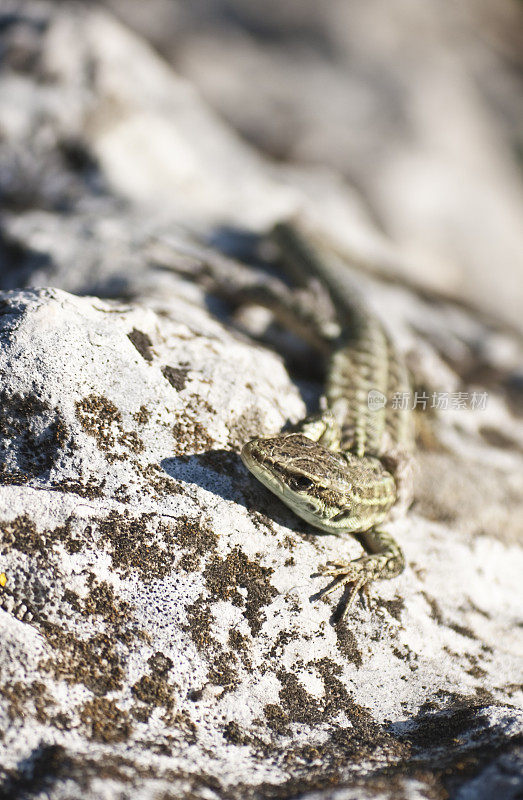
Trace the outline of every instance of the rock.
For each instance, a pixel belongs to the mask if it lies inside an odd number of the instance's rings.
[[[289,3],[228,0],[228,14],[217,15],[213,4],[172,5],[153,0],[155,11],[131,0],[106,0],[121,16],[152,39],[179,71],[201,89],[205,97],[250,143],[281,160],[328,165],[360,188],[368,207],[403,254],[403,271],[415,280],[439,287],[495,315],[502,307],[504,317],[522,332],[523,194],[520,175],[523,120],[522,86],[514,73],[514,65],[521,67],[523,16],[519,5],[508,0],[488,0],[465,7],[424,5],[396,0],[378,0],[370,6],[357,0],[335,0],[320,6],[313,0]]]
[[[517,643],[518,589],[522,563],[520,549],[500,543],[492,530],[475,540],[415,514],[400,526],[411,568],[396,581],[380,585],[371,611],[357,607],[348,624],[331,625],[329,604],[310,601],[324,580],[313,576],[319,563],[358,550],[356,543],[315,536],[252,481],[239,461],[238,446],[259,430],[278,430],[289,413],[297,419],[304,410],[277,357],[240,341],[180,299],[176,322],[147,311],[45,289],[3,293],[1,312],[2,438],[2,569],[7,578],[1,597],[7,660],[2,665],[6,792],[24,781],[35,790],[19,763],[30,763],[42,786],[53,780],[55,796],[80,796],[85,780],[93,797],[102,792],[101,769],[123,793],[128,782],[139,783],[144,798],[168,789],[179,796],[190,786],[259,796],[300,791],[333,783],[371,787],[386,766],[408,787],[422,766],[453,771],[458,760],[495,757],[518,731],[518,715],[512,704],[518,676]]]
[[[313,171],[289,179],[239,142],[186,84],[106,13],[84,7],[15,2],[4,16],[4,80],[0,104],[10,109],[8,133],[0,143],[0,184],[8,207],[1,224],[0,361],[0,759],[0,797],[99,798],[305,798],[313,800],[457,797],[517,796],[520,772],[521,700],[521,610],[523,461],[521,342],[509,325],[391,278],[399,274],[398,252],[363,215],[351,216],[355,242],[373,252],[378,268],[359,272],[363,294],[391,327],[416,376],[419,465],[415,504],[409,516],[390,525],[407,553],[408,568],[398,579],[374,586],[369,607],[357,604],[347,623],[332,622],[336,600],[314,600],[324,581],[316,571],[325,561],[359,555],[357,541],[317,535],[252,479],[239,460],[240,446],[254,434],[273,432],[304,415],[321,393],[321,379],[310,369],[319,359],[309,350],[300,350],[266,312],[246,307],[248,289],[286,289],[259,261],[252,265],[254,230],[291,196],[324,230],[359,206],[356,192]],[[164,179],[180,192],[172,206],[127,192],[115,176],[124,161],[153,188],[156,179],[148,158],[125,148],[139,108],[141,133],[167,130],[173,165],[187,149],[171,132],[193,129],[191,176],[201,176],[181,211],[183,193],[173,171]],[[224,174],[205,184],[219,145],[233,164],[257,164],[235,201]],[[455,401],[446,411],[430,409],[433,390]],[[486,394],[486,407],[471,408],[471,397]],[[170,91],[180,104],[159,112]],[[325,203],[314,204],[315,179]],[[266,186],[265,209],[255,207]]]

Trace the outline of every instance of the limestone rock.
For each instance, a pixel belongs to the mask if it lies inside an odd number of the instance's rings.
[[[0,230],[0,499],[0,796],[4,798],[189,800],[302,797],[311,800],[369,798],[518,797],[521,763],[521,612],[523,460],[521,340],[501,316],[496,321],[405,278],[397,248],[375,229],[355,191],[315,170],[299,172],[267,163],[217,120],[192,88],[105,11],[77,5],[11,2],[3,13],[3,74],[0,107],[6,114],[0,149],[0,185],[5,204]],[[254,434],[273,432],[303,416],[322,392],[316,354],[298,347],[270,315],[245,303],[249,288],[285,291],[285,284],[254,257],[255,234],[285,207],[300,207],[325,230],[352,225],[346,245],[361,254],[359,277],[365,298],[387,322],[408,359],[416,379],[418,463],[415,503],[408,517],[391,525],[407,554],[408,569],[397,579],[374,586],[369,608],[358,603],[346,624],[333,623],[334,600],[313,599],[324,584],[318,565],[360,553],[356,540],[317,535],[253,479],[240,462],[239,447]],[[171,158],[155,203],[159,167],[154,146],[162,141]],[[433,392],[448,395],[449,409],[432,409]],[[229,174],[244,167],[236,197]],[[472,394],[488,401],[473,409]],[[151,135],[150,148],[135,149]]]

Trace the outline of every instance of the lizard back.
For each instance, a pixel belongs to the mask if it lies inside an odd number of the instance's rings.
[[[346,265],[323,251],[320,258],[293,224],[282,223],[275,227],[273,236],[294,266],[318,278],[328,289],[337,313],[341,334],[334,343],[328,367],[325,394],[328,407],[335,417],[341,432],[341,449],[361,457],[367,455],[382,457],[400,450],[407,452],[412,449],[412,420],[410,410],[400,402],[399,397],[409,392],[409,378],[404,362],[378,318],[367,309]],[[379,393],[375,405],[369,402],[371,392]],[[378,403],[381,394],[383,404]]]

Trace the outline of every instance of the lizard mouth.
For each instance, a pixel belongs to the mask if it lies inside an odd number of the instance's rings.
[[[262,455],[256,443],[256,439],[246,443],[243,447],[240,454],[241,459],[245,466],[250,470],[259,464],[263,461]]]
[[[240,456],[243,463],[252,474],[272,491],[277,488],[282,495],[286,487],[278,476],[277,472],[269,468],[266,464],[267,459],[255,440],[245,443],[242,449]]]

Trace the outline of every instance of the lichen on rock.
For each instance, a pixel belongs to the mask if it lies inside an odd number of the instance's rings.
[[[43,797],[51,800],[241,798],[455,798],[488,797],[492,787],[514,799],[521,728],[520,588],[522,569],[523,425],[521,411],[521,340],[513,326],[466,305],[456,286],[440,287],[399,267],[405,251],[381,232],[348,185],[314,169],[295,170],[266,161],[213,114],[196,92],[141,40],[101,6],[12,1],[0,14],[3,59],[0,108],[9,110],[0,142],[0,187],[6,208],[0,223],[0,504],[0,797]],[[418,462],[415,504],[407,518],[393,523],[409,564],[399,579],[374,586],[369,606],[357,603],[347,622],[335,624],[331,601],[313,599],[323,584],[318,565],[360,553],[356,540],[317,535],[253,480],[238,458],[242,442],[300,419],[321,395],[320,360],[279,326],[278,320],[244,301],[250,287],[285,290],[285,283],[245,247],[281,214],[299,208],[322,223],[326,231],[348,233],[367,299],[383,314],[409,359],[419,396],[432,390],[488,392],[488,408],[416,413]]]

